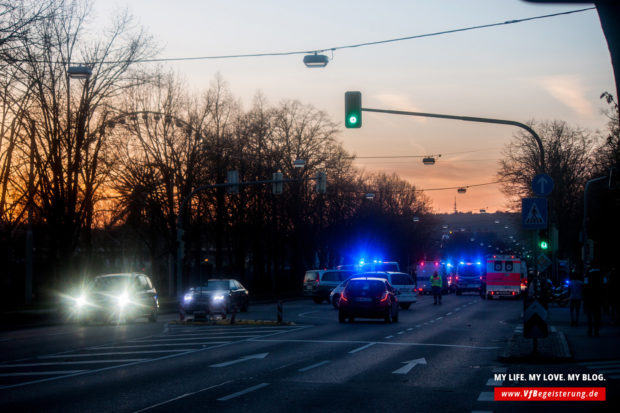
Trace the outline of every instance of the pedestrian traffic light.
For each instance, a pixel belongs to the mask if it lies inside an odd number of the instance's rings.
[[[547,250],[549,245],[547,240],[541,240],[539,244],[541,249],[543,250]]]
[[[272,180],[274,181],[272,184],[272,193],[276,195],[282,194],[283,192],[283,174],[280,172],[276,172],[272,174]]]
[[[362,124],[362,113],[361,92],[357,91],[346,91],[345,94],[345,128],[360,128]]]

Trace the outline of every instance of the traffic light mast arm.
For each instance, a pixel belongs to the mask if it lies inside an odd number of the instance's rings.
[[[536,141],[538,145],[540,153],[540,163],[541,171],[545,172],[545,159],[542,141],[535,131],[530,127],[522,123],[515,121],[498,119],[450,115],[429,113],[402,111],[390,110],[366,108],[361,107],[361,111],[371,112],[392,114],[412,116],[428,117],[467,121],[471,122],[488,123],[510,125],[519,127],[529,132]]]

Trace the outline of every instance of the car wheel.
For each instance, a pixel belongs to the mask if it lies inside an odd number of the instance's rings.
[[[338,308],[338,304],[340,297],[339,293],[338,295],[334,295],[332,298],[332,304],[336,309]]]
[[[400,303],[400,307],[405,310],[408,310],[410,307],[411,303]]]
[[[387,313],[384,318],[385,323],[391,323],[392,321],[392,308],[390,307],[387,312]]]
[[[339,316],[338,318],[340,323],[344,323],[346,321],[346,317],[343,311],[339,311]]]

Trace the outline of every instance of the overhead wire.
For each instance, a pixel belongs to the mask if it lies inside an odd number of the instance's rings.
[[[315,54],[329,51],[333,52],[337,50],[356,48],[397,42],[416,39],[439,36],[449,34],[514,24],[536,20],[549,18],[584,12],[597,9],[594,7],[587,7],[589,8],[578,9],[555,13],[510,20],[506,21],[460,28],[396,38],[383,40],[331,47],[319,49],[303,50],[280,52],[262,52],[242,54],[218,55],[207,56],[189,57],[154,58],[148,59],[138,59],[134,61],[122,60],[105,60],[98,63],[105,64],[134,63],[144,63],[205,60],[244,58],[260,57],[283,56],[306,54]],[[97,62],[83,62],[87,64],[97,63]]]

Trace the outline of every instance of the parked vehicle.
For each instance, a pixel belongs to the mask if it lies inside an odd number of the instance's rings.
[[[181,306],[181,312],[182,318],[193,316],[193,318],[204,318],[215,315],[220,315],[225,318],[227,314],[236,311],[247,312],[249,305],[249,292],[239,281],[232,279],[211,279],[201,286],[191,288],[184,296]]]
[[[400,308],[405,310],[409,309],[412,304],[417,302],[417,294],[413,278],[408,274],[400,272],[378,272],[374,273],[367,273],[363,275],[378,277],[387,279],[390,284],[396,291]]]
[[[383,318],[386,323],[394,322],[398,322],[398,301],[395,290],[385,278],[371,277],[354,277],[349,281],[344,289],[340,298],[338,319],[340,323],[344,323],[347,319],[352,323],[356,317],[365,318]]]
[[[319,304],[326,300],[330,302],[330,293],[339,284],[354,274],[354,271],[346,270],[329,270],[325,269],[321,270],[310,270],[306,271],[304,278],[303,292],[301,293],[305,296],[311,296],[315,303]]]
[[[151,322],[155,322],[158,317],[159,305],[157,292],[151,280],[147,275],[140,273],[118,273],[98,276],[90,283],[73,297],[69,297],[68,308],[70,319],[76,320],[82,323],[87,323],[93,321],[116,322],[131,321],[144,316]]]

